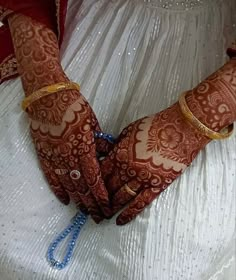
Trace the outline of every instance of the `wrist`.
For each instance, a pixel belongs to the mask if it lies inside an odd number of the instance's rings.
[[[32,72],[28,71],[21,75],[22,82],[25,94],[26,97],[37,91],[42,88],[48,86],[63,82],[67,83],[68,82],[70,81],[62,69],[60,65],[59,64],[57,68],[56,64],[53,71],[48,71],[48,68],[47,71],[47,75],[44,75],[40,77],[37,77],[37,79],[34,78]],[[43,71],[44,66],[40,66],[36,65],[37,69],[35,67],[34,70],[35,71],[42,69],[41,71]],[[32,79],[29,78],[33,77],[32,78]]]
[[[205,125],[209,128],[215,131],[219,132],[223,128],[233,123],[236,119],[236,64],[234,61],[230,61],[221,68],[210,76],[191,91],[190,91],[186,97],[186,100],[189,108],[196,118]]]
[[[31,18],[23,15],[14,15],[9,18],[9,24],[18,65],[18,71],[21,77],[24,90],[26,96],[45,86],[61,82],[68,82],[69,80],[66,76],[60,64],[58,42],[55,34],[50,29],[38,22],[33,21]]]

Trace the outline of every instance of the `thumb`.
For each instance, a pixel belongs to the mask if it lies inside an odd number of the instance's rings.
[[[142,190],[134,200],[132,200],[128,207],[117,217],[116,222],[117,225],[124,225],[129,222],[133,219],[140,213],[161,193],[162,189],[157,190],[153,188],[150,188]]]
[[[96,128],[99,129],[95,131],[94,134],[96,149],[97,152],[101,155],[105,155],[109,153],[114,147],[115,140],[111,134],[103,133],[99,127]]]

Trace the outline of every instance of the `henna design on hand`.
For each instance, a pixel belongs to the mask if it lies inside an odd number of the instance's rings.
[[[129,125],[121,134],[115,147],[102,162],[101,167],[103,177],[112,201],[113,209],[114,214],[130,201],[131,202],[128,207],[121,213],[117,219],[117,224],[124,224],[131,220],[149,204],[179,176],[193,160],[201,149],[210,141],[207,138],[201,135],[184,120],[177,103],[158,114],[152,116],[143,118]],[[138,193],[135,198],[125,190],[126,183],[132,191]]]
[[[100,131],[99,125],[94,113],[88,103],[79,91],[73,90],[67,90],[46,96],[36,101],[30,105],[28,111],[31,133],[42,168],[53,191],[56,195],[63,203],[68,204],[71,198],[84,212],[89,212],[95,221],[99,222],[103,219],[104,215],[109,213],[109,205],[108,194],[101,176],[100,167],[96,157],[96,145],[94,137],[94,130]],[[9,23],[15,48],[19,71],[21,75],[23,85],[26,95],[30,94],[34,91],[45,86],[59,82],[67,82],[68,79],[62,69],[59,60],[59,50],[56,36],[53,32],[43,25],[29,18],[22,15],[14,15],[9,18]],[[80,170],[81,176],[78,180],[74,180],[70,175],[71,170]],[[107,145],[100,140],[100,149],[108,150]]]
[[[226,126],[230,124],[235,121],[236,115],[236,61],[231,60],[201,83],[193,89],[192,93],[189,93],[186,98],[189,108],[198,119],[207,126],[215,131],[219,131]]]
[[[143,118],[131,124],[123,130],[114,149],[110,152],[108,157],[103,160],[102,165],[102,175],[109,192],[113,207],[113,213],[115,213],[128,204],[127,208],[117,217],[117,224],[121,225],[125,224],[131,220],[147,206],[189,166],[201,149],[202,149],[211,141],[206,136],[201,135],[199,131],[185,120],[180,110],[178,102],[165,110],[155,115]],[[199,120],[212,129],[219,130],[235,121],[236,117],[236,63],[231,61],[200,84],[187,95],[187,101],[190,109]],[[134,191],[137,195],[133,196]]]

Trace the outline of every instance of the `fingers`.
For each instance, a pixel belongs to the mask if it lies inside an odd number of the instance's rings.
[[[66,169],[60,169],[63,170],[67,170],[63,174],[59,175],[60,181],[64,188],[67,192],[68,193],[71,200],[75,203],[77,207],[79,207],[81,211],[87,214],[89,213],[95,222],[98,223],[102,220],[103,220],[103,216],[95,200],[95,199],[89,190],[84,179],[82,174],[80,174],[80,172],[78,177],[74,176],[71,177],[71,172],[70,172]]]
[[[109,150],[110,152],[113,148],[114,146],[115,145],[107,140],[98,138],[95,138],[96,151],[101,155],[105,155],[109,153]]]
[[[113,148],[114,147],[113,138],[112,139],[111,135],[102,133],[100,129],[96,129],[95,132],[95,139],[94,137],[96,147],[96,151],[101,155],[105,155],[109,153]],[[103,137],[104,137],[104,135],[107,136],[106,139],[100,138]],[[100,132],[101,134],[101,135],[99,134]]]
[[[139,192],[141,188],[141,183],[134,179],[127,183],[122,187],[120,188],[118,192],[116,192],[112,199],[112,206],[113,214],[114,214],[120,210],[122,208],[131,200],[135,197],[136,197]]]
[[[91,148],[90,153],[86,155],[80,157],[81,170],[84,177],[86,183],[94,197],[97,203],[100,207],[105,216],[110,216],[111,212],[109,200],[107,191],[103,180],[101,176],[101,173],[99,163],[96,157],[95,144],[93,144]]]
[[[88,207],[83,203],[81,198],[78,192],[78,191],[75,190],[75,187],[73,181],[69,176],[69,174],[68,170],[64,169],[64,170],[68,171],[67,172],[63,174],[65,177],[64,181],[60,175],[58,175],[61,180],[62,184],[64,187],[64,188],[68,194],[71,200],[75,203],[76,207],[80,209],[84,214],[88,214]]]
[[[130,178],[124,174],[123,176],[121,173],[121,165],[126,167],[124,168],[128,168],[128,163],[126,162],[119,161],[119,156],[123,156],[127,157],[127,155],[123,153],[122,155],[118,154],[117,150],[118,148],[116,145],[112,152],[110,152],[108,156],[103,159],[100,163],[101,173],[105,183],[107,189],[110,195],[112,195],[118,191],[122,186],[130,180]],[[118,161],[117,159],[118,156]]]
[[[83,176],[82,175],[79,181],[79,186],[77,182],[77,193],[79,196],[81,201],[86,208],[88,213],[89,213],[95,222],[97,223],[101,222],[104,218],[102,213],[98,205],[89,188],[87,187],[86,182]]]
[[[144,208],[150,204],[161,192],[163,190],[157,190],[152,188],[148,188],[141,191],[138,195],[129,205],[121,214],[117,217],[116,222],[117,225],[123,225],[127,223],[133,219],[140,213],[144,210]]]
[[[109,153],[109,151],[111,151],[114,145],[112,142],[98,137],[96,137],[94,138],[96,146],[96,151],[100,154],[105,155]],[[96,122],[94,129],[95,134],[101,132],[102,134],[102,131],[97,121]],[[96,120],[95,114],[94,117]]]
[[[50,162],[46,160],[42,159],[41,158],[40,162],[45,176],[52,190],[56,196],[63,204],[68,205],[70,201],[69,195],[68,194],[63,187],[58,178],[54,168],[52,167]]]
[[[78,199],[75,200],[76,207],[80,209],[80,211],[87,215],[89,214],[88,210],[84,203],[82,201],[81,197],[78,196]]]
[[[115,175],[114,174],[115,165],[111,158],[111,157],[110,153],[109,155],[105,157],[101,162],[100,160],[100,168],[102,176],[102,177],[104,180],[107,188],[109,188],[110,184],[109,185],[110,175],[112,178],[111,174]],[[117,171],[116,173],[118,173]],[[112,153],[113,155],[113,152]]]

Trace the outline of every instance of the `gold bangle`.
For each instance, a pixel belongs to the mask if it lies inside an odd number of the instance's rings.
[[[212,130],[199,121],[193,114],[190,110],[187,104],[185,97],[188,92],[184,92],[180,97],[179,99],[179,103],[181,111],[186,120],[193,126],[197,129],[198,129],[200,133],[207,137],[211,139],[223,139],[227,138],[232,135],[234,126],[232,125],[234,124],[229,125],[228,127],[223,129],[221,132],[217,132]],[[227,128],[227,132],[226,130]]]
[[[30,105],[31,104],[41,98],[48,95],[65,90],[80,90],[80,88],[79,84],[71,82],[60,82],[62,83],[57,83],[52,85],[46,86],[34,92],[23,100],[22,105],[22,109],[26,111],[26,110]]]

